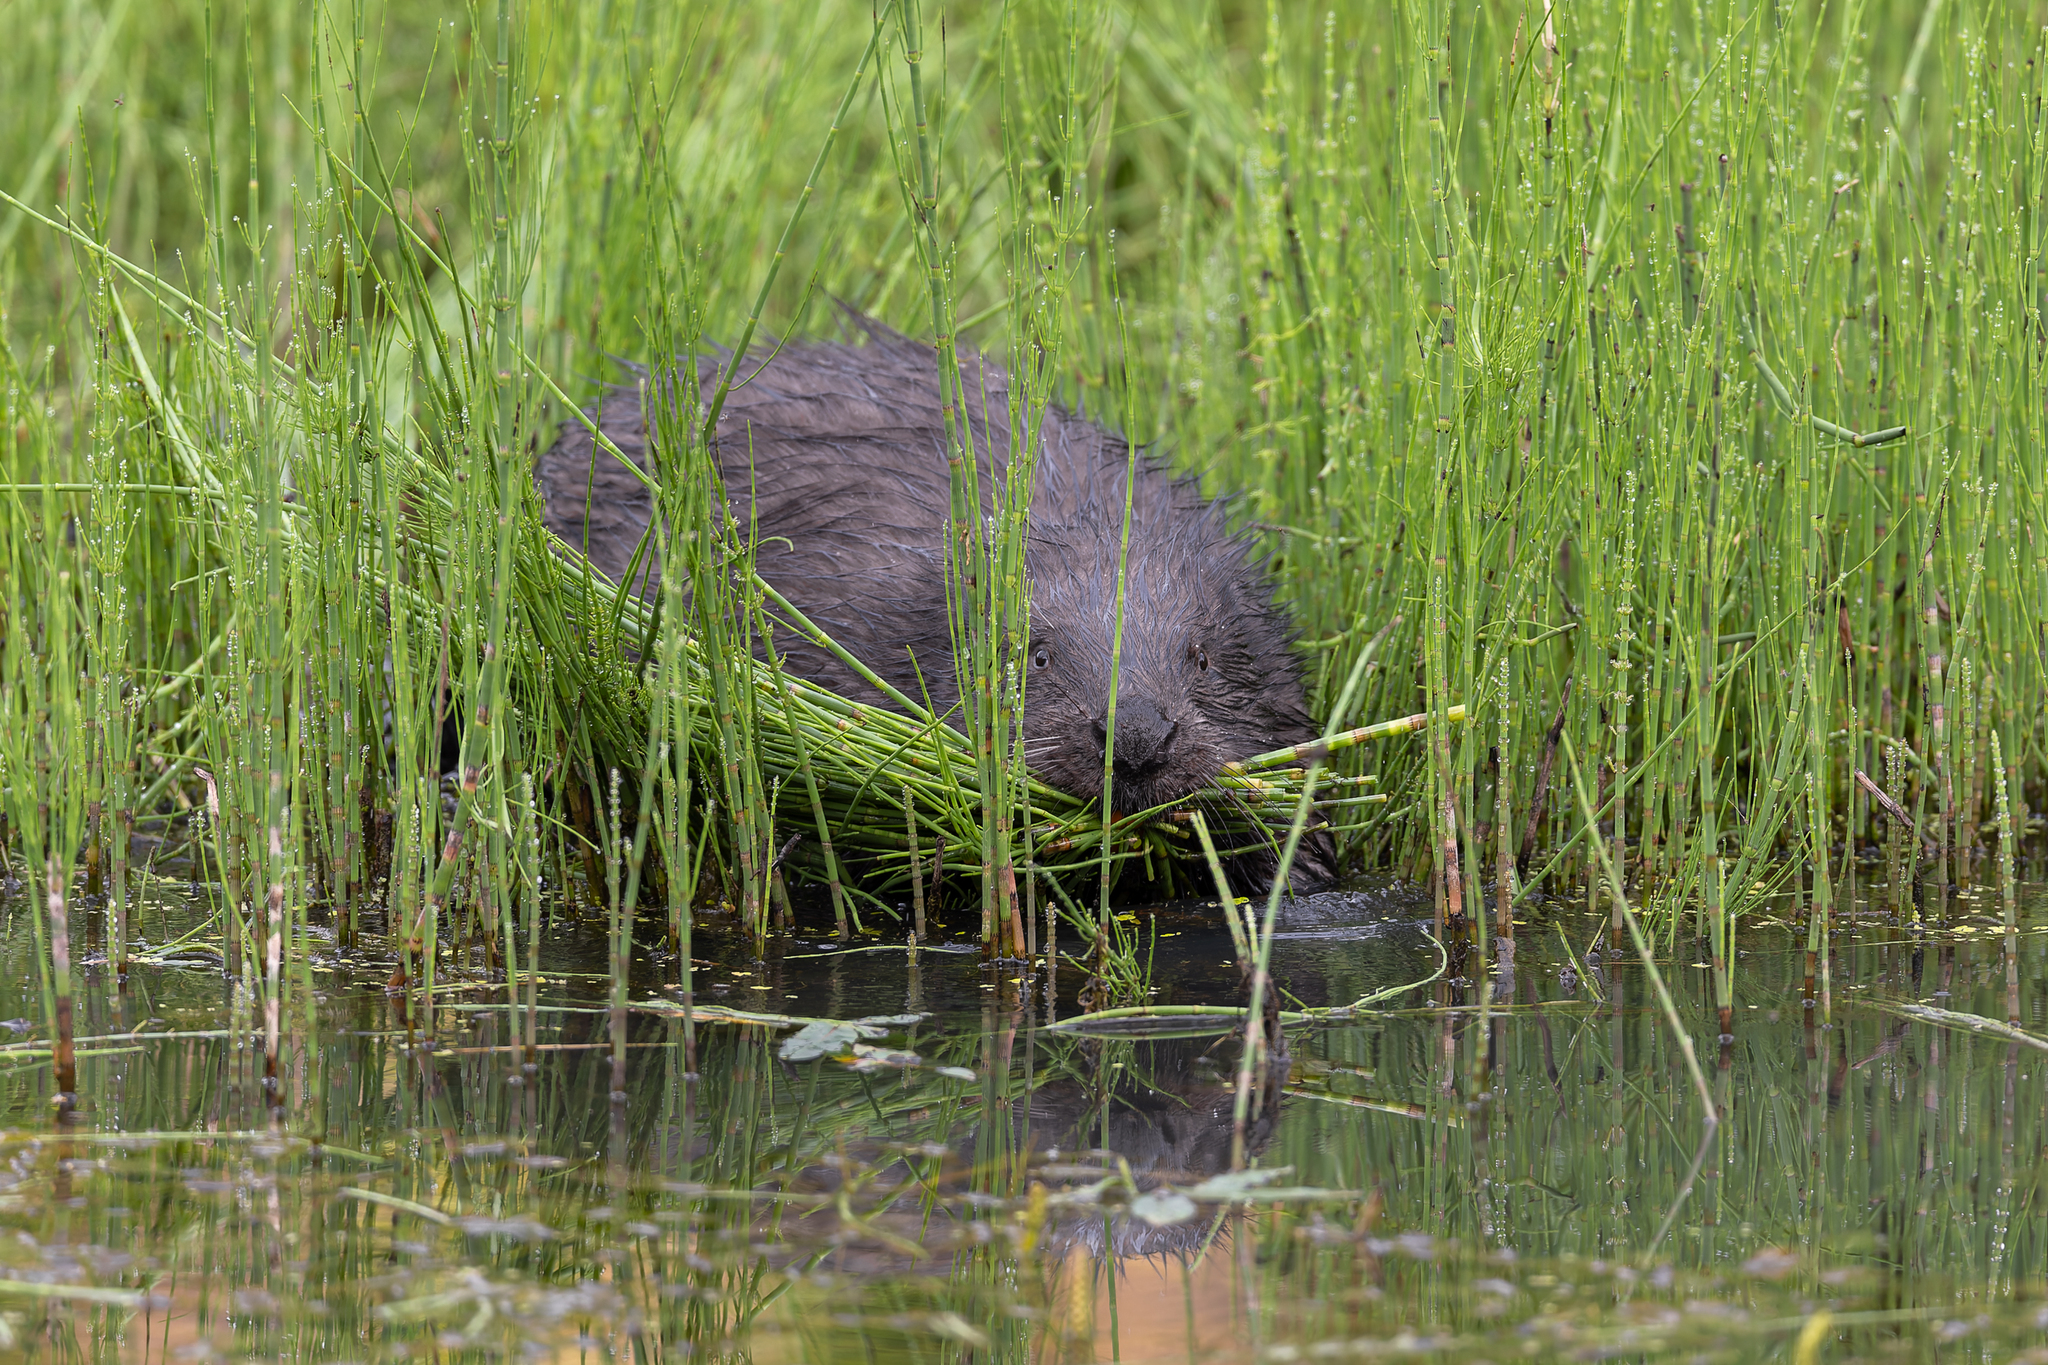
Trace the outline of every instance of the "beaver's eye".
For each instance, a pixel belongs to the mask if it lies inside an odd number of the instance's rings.
[[[1206,671],[1209,666],[1209,661],[1205,651],[1200,645],[1190,644],[1188,648],[1188,654],[1196,662],[1199,669]]]
[[[1032,658],[1034,668],[1042,669],[1049,665],[1050,657],[1048,649],[1041,645],[1036,648]]]

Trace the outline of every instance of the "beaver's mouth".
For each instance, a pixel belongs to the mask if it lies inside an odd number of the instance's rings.
[[[1119,817],[1182,801],[1193,796],[1208,786],[1215,773],[1195,770],[1182,764],[1163,762],[1144,769],[1132,770],[1119,763],[1113,772],[1111,792],[1113,814]]]
[[[1026,742],[1027,761],[1038,775],[1056,788],[1084,800],[1099,798],[1104,789],[1105,739],[1113,729],[1114,762],[1109,764],[1109,808],[1119,817],[1180,803],[1212,788],[1221,771],[1223,756],[1217,753],[1210,728],[1199,716],[1177,717],[1141,697],[1120,697],[1114,721],[1099,711],[1092,721],[1063,725]]]
[[[1140,767],[1118,763],[1111,773],[1110,802],[1113,819],[1185,801],[1210,787],[1221,769],[1187,762],[1185,755],[1175,755],[1176,761],[1164,761]],[[1102,769],[1094,763],[1087,766],[1059,764],[1044,766],[1033,764],[1036,773],[1055,787],[1084,801],[1096,797],[1102,791]]]

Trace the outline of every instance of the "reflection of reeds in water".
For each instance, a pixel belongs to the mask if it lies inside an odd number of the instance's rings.
[[[1954,1011],[1909,1004],[1828,1031],[1755,1015],[1718,1082],[1726,1125],[1707,1157],[1712,1178],[1684,1191],[1692,1134],[1679,1122],[1692,1100],[1671,1036],[1621,970],[1605,1003],[1556,1002],[1480,1020],[1475,1007],[1380,1018],[1295,1036],[1297,1097],[1253,1138],[1257,1164],[1337,1195],[1278,1207],[1208,1205],[1164,1228],[1134,1218],[1115,1183],[1094,1206],[1056,1201],[1128,1166],[1137,1189],[1191,1188],[1228,1162],[1233,1044],[1036,1037],[1009,1007],[899,1037],[927,1066],[862,1076],[831,1060],[783,1064],[773,1035],[726,1025],[701,1030],[698,1083],[684,1082],[679,1019],[634,1016],[624,1123],[613,1123],[610,1042],[601,993],[544,1003],[542,1068],[515,1087],[521,1021],[504,1006],[450,1012],[470,1022],[433,1054],[407,1045],[400,1001],[371,989],[323,1006],[325,1152],[262,1125],[261,1055],[224,1031],[138,1042],[115,991],[81,993],[80,1079],[92,1126],[34,1130],[43,1099],[0,1050],[0,1230],[0,1286],[0,1329],[16,1347],[152,1361],[205,1341],[227,1357],[319,1361],[432,1350],[459,1362],[501,1356],[659,1359],[711,1350],[756,1360],[890,1358],[972,1351],[1030,1359],[1369,1356],[1404,1333],[1461,1354],[1510,1359],[1532,1335],[1562,1352],[1683,1360],[1704,1349],[1782,1347],[1809,1319],[1814,1278],[1833,1295],[1841,1348],[1938,1361],[1946,1342],[1900,1347],[1899,1321],[1952,1321],[1958,1298],[1976,1303],[1975,1339],[2017,1351],[2033,1336],[2035,1308],[2008,1288],[2048,1271],[2020,1204],[2044,1110],[2032,1046],[2002,1032],[2001,945],[1904,939],[1850,948],[1905,1001],[1947,991]],[[132,990],[179,1014],[211,995],[194,977],[140,966]],[[1746,979],[1766,1002],[1793,1000],[1803,968],[1796,951],[1776,954]],[[27,925],[0,943],[8,978],[33,968]],[[1711,984],[1689,973],[1680,995],[1688,1014],[1710,1007]],[[1532,1004],[1541,952],[1531,939],[1518,977]],[[1821,1249],[1798,1251],[1784,1220],[1825,1234]],[[2048,949],[2031,935],[2020,944],[2033,980]],[[1951,1211],[1939,1230],[1915,1211],[1931,1199]]]
[[[1998,945],[1859,945],[1902,996],[1949,990],[1957,1007],[1813,1031],[1809,1059],[1797,1010],[1746,1030],[1720,1098],[1729,1114],[1707,1184],[1679,1198],[1690,1133],[1631,1129],[1632,1113],[1682,1114],[1691,1101],[1667,1028],[1645,1010],[1572,1005],[1493,1016],[1386,1017],[1295,1039],[1305,1092],[1257,1140],[1256,1160],[1340,1197],[1198,1215],[1158,1229],[1107,1203],[1054,1203],[1128,1164],[1137,1188],[1191,1187],[1228,1159],[1231,1058],[1200,1043],[1035,1041],[1006,1010],[910,1038],[930,1063],[972,1066],[973,1082],[922,1072],[859,1076],[828,1060],[786,1067],[765,1033],[722,1026],[702,1030],[697,1087],[680,1077],[680,1020],[634,1019],[626,1123],[614,1129],[603,1003],[546,1016],[542,1072],[506,1086],[519,1039],[509,1011],[490,1009],[434,1057],[404,1047],[397,1001],[359,994],[328,1016],[328,1153],[235,1121],[262,1115],[259,1059],[227,1038],[163,1038],[134,1053],[82,1041],[80,1068],[99,1128],[33,1137],[19,1125],[40,1103],[25,1084],[0,1091],[0,1228],[33,1235],[0,1245],[0,1322],[15,1338],[134,1360],[210,1339],[221,1354],[312,1361],[432,1347],[459,1361],[510,1350],[667,1360],[685,1345],[762,1359],[857,1359],[971,1350],[1044,1359],[1356,1354],[1407,1331],[1498,1360],[1529,1337],[1665,1361],[1732,1341],[1761,1353],[1803,1324],[1811,1277],[1827,1276],[1846,1350],[1896,1341],[1896,1313],[1952,1317],[1958,1296],[1979,1305],[1986,1342],[2025,1341],[2035,1312],[2000,1286],[2045,1270],[2016,1210],[2040,1124],[2042,1086],[2024,1045],[1967,1029],[2002,1003]],[[1765,999],[1786,1000],[1803,970],[1795,951],[1756,971]],[[1822,1228],[1830,1250],[1794,1251],[1781,1220]],[[10,973],[32,962],[26,927],[3,945]],[[1928,1198],[1955,1210],[1938,1235],[1914,1211]],[[1645,1260],[1643,1249],[1675,1206],[1680,1232]],[[1713,1001],[1705,976],[1690,976],[1688,1012]],[[138,968],[174,1004],[179,983]],[[1489,1091],[1469,1089],[1484,1053]]]

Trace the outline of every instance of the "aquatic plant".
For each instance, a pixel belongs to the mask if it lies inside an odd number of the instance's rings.
[[[93,41],[64,62],[41,29],[1,60],[24,107],[60,111],[4,134],[7,381],[4,464],[8,856],[45,898],[53,1019],[67,994],[62,905],[105,896],[110,956],[126,962],[133,830],[202,865],[272,1062],[308,990],[313,935],[394,945],[395,980],[430,1001],[451,947],[530,975],[544,887],[604,906],[622,983],[643,900],[663,906],[663,948],[685,976],[692,916],[727,905],[761,943],[800,881],[819,886],[841,931],[921,932],[922,914],[975,903],[989,950],[1047,960],[1064,934],[1128,997],[1140,957],[1109,898],[1209,890],[1194,812],[1222,848],[1284,844],[1296,811],[1328,822],[1356,863],[1431,882],[1440,920],[1484,950],[1537,894],[1610,905],[1616,943],[1634,899],[1660,942],[1699,933],[1719,971],[1719,1033],[1733,1031],[1733,948],[1746,907],[1790,876],[1809,890],[1809,999],[1831,1009],[1825,937],[1865,849],[1885,840],[1897,903],[1932,918],[1976,873],[1986,834],[2022,839],[2043,777],[2036,537],[2042,289],[2031,31],[2017,11],[1869,4],[1839,13],[1734,0],[1684,10],[1405,7],[1391,26],[1365,15],[1026,5],[956,16],[906,1],[862,14],[676,16],[510,5],[426,21],[382,11],[73,15]],[[1185,809],[1103,815],[1027,772],[1019,732],[1029,460],[984,494],[958,426],[951,606],[966,704],[954,715],[825,692],[779,670],[772,642],[808,626],[751,567],[752,528],[729,519],[705,439],[721,399],[659,381],[670,358],[727,343],[720,392],[783,334],[819,328],[828,294],[949,348],[970,337],[1017,375],[1016,448],[1052,401],[1105,417],[1235,499],[1300,620],[1321,714],[1418,737],[1248,757]],[[621,590],[540,529],[525,463],[624,356],[653,365],[661,512],[644,552],[676,570],[647,598]],[[189,55],[196,89],[149,68],[134,104],[192,110],[192,174],[164,155],[162,122],[105,96],[108,63],[153,46]]]

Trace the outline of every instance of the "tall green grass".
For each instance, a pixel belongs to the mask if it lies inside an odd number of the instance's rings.
[[[1597,839],[1658,933],[1709,940],[1728,1033],[1733,934],[1759,893],[1791,875],[1810,887],[1809,996],[1825,1011],[1830,918],[1888,837],[1894,889],[1924,874],[1929,915],[1974,875],[1983,830],[2023,832],[2042,778],[2041,38],[2027,7],[1914,2],[1295,7],[658,7],[509,4],[473,10],[45,4],[0,60],[15,118],[0,133],[0,296],[6,308],[3,768],[12,864],[29,875],[59,936],[70,897],[104,898],[114,960],[128,953],[129,832],[164,830],[212,879],[273,1069],[294,1008],[310,1001],[309,934],[392,945],[409,986],[459,961],[530,975],[544,886],[605,905],[625,964],[640,900],[664,906],[664,947],[686,976],[692,916],[725,903],[761,938],[798,880],[823,884],[838,924],[899,933],[932,885],[979,899],[983,942],[1025,956],[1070,931],[1112,947],[1108,899],[1208,886],[1190,827],[1165,812],[1114,824],[1033,780],[1018,757],[1029,461],[978,491],[964,423],[953,434],[958,553],[949,580],[966,707],[944,718],[783,677],[768,646],[804,625],[751,570],[753,529],[726,516],[695,385],[669,386],[674,357],[729,343],[735,380],[783,333],[831,330],[831,297],[935,343],[935,366],[970,345],[1012,368],[1020,449],[1049,401],[1085,409],[1232,497],[1298,618],[1319,715],[1355,676],[1357,719],[1429,715],[1419,740],[1276,756],[1226,777],[1218,835],[1280,842],[1322,756],[1320,812],[1358,863],[1433,883],[1442,919],[1509,938],[1531,892],[1601,897]],[[621,594],[542,531],[526,461],[615,370],[614,355],[652,364],[664,594]],[[1913,829],[1881,833],[1859,771],[1911,813]],[[1568,738],[1596,818],[1583,819],[1555,751]],[[451,803],[439,773],[447,717],[462,727]],[[53,939],[52,1012],[68,995]]]

